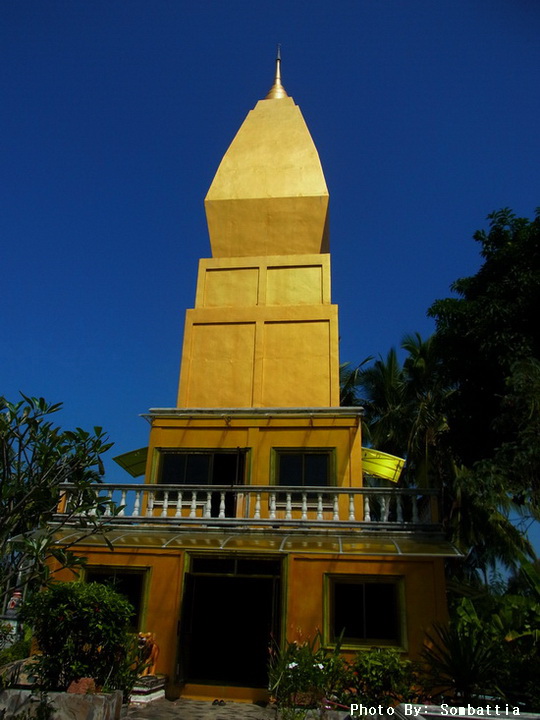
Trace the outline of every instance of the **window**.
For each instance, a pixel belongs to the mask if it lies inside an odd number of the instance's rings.
[[[275,482],[278,485],[301,488],[306,486],[327,487],[333,484],[334,474],[334,449],[329,448],[313,449],[290,449],[274,449],[274,458],[275,468],[274,472]],[[278,493],[278,500],[283,503],[286,498],[285,493]],[[315,502],[317,498],[315,493],[308,493],[308,499]],[[296,502],[300,501],[300,496],[295,494],[292,499]],[[323,500],[328,500],[323,495]]]
[[[216,485],[230,486],[244,483],[247,449],[243,448],[228,450],[222,450],[184,449],[180,450],[166,449],[160,449],[160,459],[157,478],[158,483],[173,485],[209,486]],[[226,492],[224,497],[225,507],[224,512],[226,517],[236,517],[236,494],[232,492]],[[213,492],[211,496],[211,506],[210,513],[211,517],[219,517],[222,499],[222,492]],[[163,493],[156,493],[155,500],[159,503],[163,498]],[[203,493],[199,493],[199,503],[204,503]]]
[[[130,631],[137,632],[141,626],[146,571],[142,569],[138,570],[110,567],[87,567],[85,573],[85,582],[96,582],[108,585],[125,597],[134,608],[134,613],[130,622]]]
[[[282,558],[260,556],[254,557],[248,557],[232,555],[224,557],[207,554],[203,555],[191,557],[191,565],[190,572],[193,574],[201,574],[261,576],[281,577]]]
[[[230,451],[202,450],[168,450],[162,449],[158,474],[158,482],[173,485],[181,484],[196,485],[230,485],[243,483],[246,451],[240,448]]]
[[[329,576],[328,581],[328,637],[330,642],[336,642],[340,637],[345,645],[363,645],[402,646],[404,641],[402,602],[402,582],[400,578],[375,576]]]

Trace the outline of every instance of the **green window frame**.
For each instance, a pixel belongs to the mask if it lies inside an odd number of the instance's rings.
[[[181,449],[169,448],[158,448],[158,459],[156,475],[157,483],[176,485],[221,485],[244,484],[247,465],[247,458],[248,448],[214,449],[185,448]]]
[[[404,650],[406,646],[404,587],[403,576],[371,575],[326,575],[325,580],[325,641],[330,645],[340,642],[344,648],[375,647],[392,647]]]
[[[335,448],[272,448],[272,460],[273,466],[272,473],[274,484],[301,488],[307,486],[332,487],[335,483]]]

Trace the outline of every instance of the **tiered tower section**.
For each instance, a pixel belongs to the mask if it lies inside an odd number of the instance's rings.
[[[249,113],[222,160],[206,198],[205,205],[213,258],[200,260],[195,308],[187,311],[178,399],[178,408],[275,407],[331,407],[339,405],[339,376],[337,306],[331,305],[328,242],[328,193],[318,154],[299,108],[281,86],[278,58],[275,83],[266,98]]]

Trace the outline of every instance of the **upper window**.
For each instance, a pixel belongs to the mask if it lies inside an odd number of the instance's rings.
[[[334,473],[333,464],[334,449],[275,449],[276,467],[275,477],[277,485],[298,487],[311,486],[332,486]]]
[[[403,624],[403,613],[401,597],[402,590],[400,578],[375,576],[330,576],[327,589],[329,614],[327,628],[330,643],[341,639],[344,645],[362,645],[403,646],[404,637]]]
[[[244,479],[245,460],[246,452],[242,449],[228,451],[206,450],[165,450],[161,451],[160,465],[158,472],[158,482],[165,484],[212,485],[230,485],[243,483]]]

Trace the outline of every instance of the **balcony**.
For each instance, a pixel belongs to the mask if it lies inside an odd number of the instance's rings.
[[[91,488],[103,502],[96,514],[103,516],[110,527],[150,528],[156,527],[178,530],[204,528],[221,528],[229,530],[266,528],[273,531],[316,530],[377,531],[401,532],[405,531],[440,532],[437,491],[428,489],[316,487],[294,487],[270,485],[204,485],[95,484]],[[66,485],[54,520],[63,525],[79,525],[83,516],[77,509],[80,503],[75,486]]]

